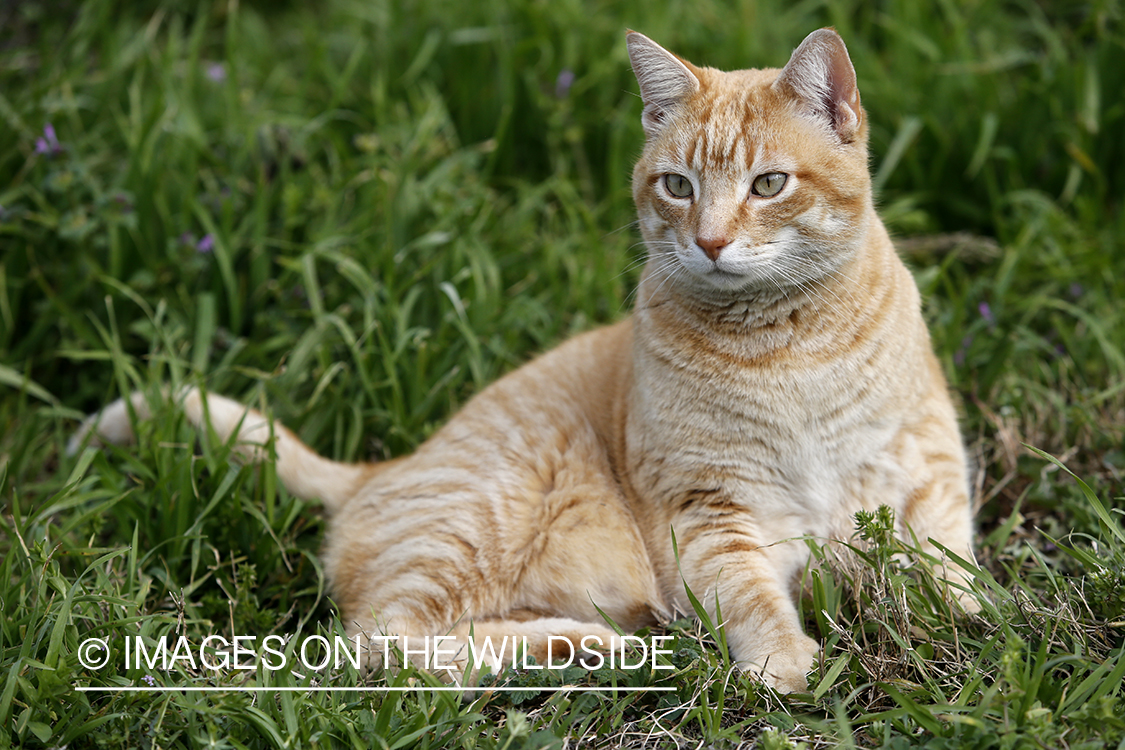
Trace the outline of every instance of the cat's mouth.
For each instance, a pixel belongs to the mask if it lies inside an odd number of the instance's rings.
[[[773,247],[766,247],[778,244],[777,240],[752,246],[742,246],[732,247],[717,258],[694,264],[695,275],[702,281],[723,292],[737,292],[759,287],[776,285],[779,280],[776,275],[778,261]]]
[[[745,279],[745,274],[729,271],[722,268],[715,264],[708,273],[708,277],[719,279],[729,279],[734,280],[741,279]]]
[[[726,294],[743,292],[763,285],[772,286],[774,282],[770,270],[774,264],[770,253],[763,252],[761,246],[747,246],[734,243],[715,259],[705,257],[704,253],[696,248],[690,251],[678,253],[681,267],[686,270],[700,291],[713,291]]]
[[[723,269],[716,263],[711,266],[704,275],[705,280],[716,287],[725,291],[732,291],[741,289],[752,283],[753,280],[751,276],[746,274]]]

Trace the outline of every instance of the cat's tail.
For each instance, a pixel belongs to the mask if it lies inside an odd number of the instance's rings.
[[[175,397],[190,422],[201,430],[208,424],[221,441],[228,443],[235,434],[234,449],[245,460],[255,463],[269,460],[271,453],[276,456],[277,475],[290,493],[305,500],[320,499],[330,511],[336,510],[354,496],[371,473],[372,465],[340,463],[320,456],[299,440],[295,434],[278,422],[229,398],[205,393],[194,387],[187,387]],[[144,394],[135,392],[127,399],[119,399],[86,419],[70,439],[67,450],[73,455],[85,444],[96,445],[103,443],[125,445],[135,442],[130,410],[139,421],[153,418],[150,406]]]

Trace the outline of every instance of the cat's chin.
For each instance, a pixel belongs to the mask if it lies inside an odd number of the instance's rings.
[[[735,273],[716,268],[701,277],[701,281],[720,292],[737,294],[744,291],[752,291],[761,286],[761,280],[754,276]]]
[[[755,274],[738,274],[717,269],[705,274],[691,274],[691,283],[680,290],[688,297],[710,306],[727,307],[733,304],[748,304],[752,307],[769,307],[781,299],[789,296],[784,288],[775,281],[762,278]]]
[[[759,272],[741,272],[725,269],[719,266],[714,266],[703,271],[689,271],[696,285],[704,292],[712,292],[719,296],[740,298],[748,295],[756,296],[764,290],[775,290],[782,286],[780,279],[775,279]]]
[[[746,294],[756,295],[766,289],[774,289],[785,285],[785,280],[770,271],[776,262],[759,251],[740,250],[715,261],[705,260],[698,254],[681,257],[681,265],[687,272],[693,286],[703,293],[713,293],[725,297],[740,297]]]

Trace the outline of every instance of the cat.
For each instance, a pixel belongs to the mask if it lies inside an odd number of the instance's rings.
[[[601,611],[628,632],[692,610],[685,583],[714,614],[719,601],[729,649],[737,664],[780,692],[803,691],[820,646],[803,632],[796,605],[796,582],[810,559],[807,539],[849,538],[856,512],[886,505],[895,511],[899,535],[942,557],[933,540],[972,561],[972,512],[965,456],[953,404],[921,314],[919,293],[875,211],[868,168],[867,125],[847,48],[834,30],[821,28],[804,39],[784,68],[722,72],[689,64],[638,32],[627,32],[628,54],[640,88],[645,147],[633,173],[633,193],[648,254],[631,318],[569,340],[484,389],[413,454],[379,463],[342,464],[320,457],[284,427],[231,400],[190,388],[179,397],[191,423],[211,426],[224,441],[237,432],[242,456],[255,462],[275,456],[278,475],[294,496],[321,499],[330,518],[322,558],[348,633],[454,636],[454,679],[473,679],[464,646],[488,636],[526,638],[529,652],[542,661],[549,636],[612,638]],[[92,417],[75,436],[76,447],[91,430],[113,443],[132,440],[129,410],[148,416],[146,400],[136,394]],[[968,572],[938,563],[964,608],[975,611]]]

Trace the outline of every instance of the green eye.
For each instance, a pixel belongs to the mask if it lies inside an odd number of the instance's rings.
[[[693,192],[693,188],[689,179],[683,175],[673,174],[666,174],[664,177],[664,184],[668,191],[674,196],[680,198],[687,198],[692,196]]]
[[[778,194],[786,184],[788,175],[778,172],[773,172],[761,175],[756,178],[753,183],[752,190],[753,194],[762,197],[772,197]]]

